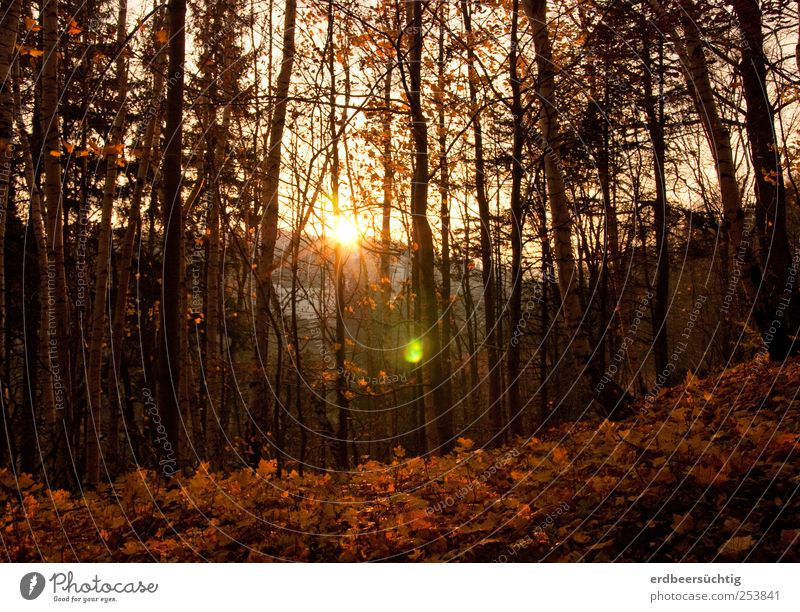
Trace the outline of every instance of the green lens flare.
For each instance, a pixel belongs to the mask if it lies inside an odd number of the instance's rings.
[[[410,363],[417,363],[421,361],[423,356],[423,346],[421,340],[415,339],[408,343],[405,349],[405,360]]]

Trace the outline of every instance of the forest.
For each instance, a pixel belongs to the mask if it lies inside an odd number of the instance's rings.
[[[4,561],[800,561],[800,355],[800,2],[787,0],[72,0],[0,0],[0,558]]]

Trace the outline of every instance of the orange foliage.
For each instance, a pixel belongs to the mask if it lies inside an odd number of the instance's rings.
[[[280,477],[272,459],[227,475],[211,473],[202,463],[193,475],[166,482],[145,469],[133,472],[80,498],[64,491],[50,491],[28,476],[0,471],[0,539],[5,558],[14,561],[158,561],[381,560],[639,560],[773,560],[798,561],[798,446],[800,421],[794,396],[800,380],[800,359],[779,366],[744,364],[712,379],[696,380],[662,393],[653,407],[626,423],[594,422],[560,426],[504,449],[475,449],[472,441],[461,437],[453,454],[434,458],[406,457],[403,448],[396,447],[392,463],[366,462],[349,475],[288,470]]]

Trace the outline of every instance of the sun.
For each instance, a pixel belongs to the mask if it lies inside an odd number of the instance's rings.
[[[347,217],[339,215],[335,218],[333,231],[334,233],[334,238],[341,246],[350,246],[354,245],[358,242],[360,237],[358,228],[354,221]]]

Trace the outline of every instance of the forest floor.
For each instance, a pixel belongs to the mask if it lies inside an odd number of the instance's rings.
[[[0,557],[9,561],[159,561],[382,560],[457,561],[800,561],[800,505],[797,498],[800,481],[800,358],[781,364],[753,360],[703,380],[692,378],[661,393],[652,405],[640,404],[638,416],[617,424],[597,419],[554,427],[516,445],[492,450],[474,449],[472,441],[460,439],[456,450],[447,456],[427,459],[406,456],[399,447],[391,464],[367,462],[349,475],[293,471],[278,478],[274,461],[227,475],[210,473],[204,464],[193,476],[165,481],[142,469],[80,498],[61,490],[51,491],[29,477],[0,470]]]

